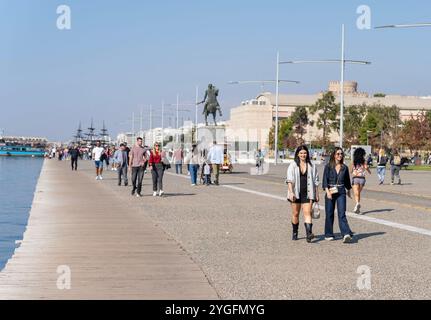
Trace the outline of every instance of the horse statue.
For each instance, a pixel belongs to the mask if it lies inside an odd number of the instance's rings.
[[[219,92],[219,91],[216,87],[209,83],[207,91],[206,89],[204,100],[201,102],[197,104],[199,105],[205,103],[204,108],[203,115],[205,115],[205,118],[206,126],[208,126],[208,115],[212,113],[214,121],[215,126],[217,126],[216,117],[216,112],[218,111],[221,118],[222,116],[221,108],[217,99]]]

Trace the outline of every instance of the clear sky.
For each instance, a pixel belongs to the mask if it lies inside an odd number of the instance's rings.
[[[230,80],[275,79],[276,51],[280,50],[282,59],[303,59],[340,58],[341,24],[346,24],[347,58],[371,60],[372,66],[348,66],[346,80],[358,80],[360,91],[413,95],[431,95],[429,76],[431,68],[431,28],[386,30],[359,30],[356,26],[358,5],[368,5],[371,9],[372,26],[397,23],[431,22],[431,2],[427,0],[395,1],[339,0],[316,1],[308,0],[237,0],[214,0],[210,1],[184,0],[149,1],[143,0],[0,0],[0,126],[6,134],[39,135],[58,140],[70,140],[80,120],[86,128],[92,116],[98,129],[104,119],[112,136],[131,129],[131,112],[138,114],[142,105],[145,114],[144,127],[149,127],[149,105],[153,104],[155,111],[155,125],[160,124],[160,106],[163,99],[168,103],[174,103],[178,92],[183,102],[194,102],[195,88],[199,84],[201,100],[207,83],[214,83],[220,90],[224,119],[228,118],[230,108],[238,105],[243,100],[256,97],[260,90],[260,85],[231,86],[227,84]],[[282,87],[282,93],[316,93],[326,89],[329,81],[339,79],[340,71],[337,65],[297,65],[281,67],[281,77],[301,81],[300,85]],[[72,12],[72,30],[57,30],[57,5],[68,4]],[[166,124],[174,124],[174,108],[170,107],[172,115],[166,114]],[[182,112],[184,118],[194,119],[194,111],[190,113]],[[267,86],[267,91],[273,91],[273,86]]]

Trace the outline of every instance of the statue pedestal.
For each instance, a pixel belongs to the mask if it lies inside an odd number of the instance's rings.
[[[212,145],[215,140],[218,144],[225,144],[226,140],[226,127],[223,125],[220,126],[206,126],[197,128],[195,139],[196,142],[200,144],[205,144]]]

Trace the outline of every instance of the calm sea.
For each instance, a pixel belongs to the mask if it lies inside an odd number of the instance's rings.
[[[2,270],[7,262],[12,256],[15,251],[15,240],[22,240],[27,223],[37,181],[39,177],[44,159],[38,158],[4,157],[0,157],[0,270]]]

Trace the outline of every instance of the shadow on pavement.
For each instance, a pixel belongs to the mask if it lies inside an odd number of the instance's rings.
[[[196,196],[196,194],[190,193],[166,193],[161,197],[165,198],[174,197],[191,196]]]
[[[373,210],[367,211],[362,213],[362,215],[365,215],[374,213],[378,213],[391,212],[395,211],[395,209],[379,209],[377,210]]]
[[[370,237],[386,235],[386,232],[376,232],[372,233],[354,234],[353,240],[349,243],[352,244],[356,244],[360,241]],[[323,241],[326,241],[324,235],[318,235],[320,236],[316,236],[315,241],[314,239],[313,243],[319,243]],[[336,234],[335,236],[335,240],[331,242],[343,241],[342,240],[343,238],[341,234]]]

